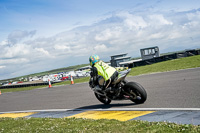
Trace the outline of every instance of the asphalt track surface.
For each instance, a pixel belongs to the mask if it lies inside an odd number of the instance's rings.
[[[196,68],[194,69],[190,69],[168,72],[145,75],[131,77],[127,77],[127,81],[134,81],[139,83],[146,89],[148,97],[146,102],[143,104],[135,104],[129,100],[117,101],[112,101],[110,105],[104,105],[99,102],[95,97],[91,89],[89,88],[88,83],[83,83],[71,85],[67,85],[48,88],[49,87],[27,91],[7,93],[3,93],[0,97],[0,112],[20,111],[29,110],[43,110],[58,109],[63,113],[70,109],[75,111],[88,110],[86,109],[97,110],[121,110],[119,111],[128,110],[143,110],[147,111],[152,110],[162,110],[154,113],[149,112],[148,119],[150,121],[154,121],[158,120],[162,114],[169,114],[164,118],[178,116],[181,120],[186,114],[190,119],[192,116],[192,122],[196,121],[196,124],[200,124],[200,68]],[[136,119],[146,120],[148,118],[143,118],[143,116],[133,118]],[[189,120],[185,119],[186,123]],[[181,109],[183,111],[180,113]],[[49,111],[45,113],[48,114]],[[79,112],[74,114],[79,114]]]
[[[118,101],[112,101],[110,105],[104,105],[99,102],[94,95],[93,91],[89,88],[88,83],[84,83],[78,84],[61,86],[49,88],[48,87],[44,88],[27,91],[16,92],[8,93],[3,93],[0,97],[0,112],[30,110],[58,109],[97,109],[101,108],[105,109],[110,108],[200,108],[200,68],[196,68],[194,69],[190,69],[168,72],[152,74],[132,77],[127,78],[128,81],[135,81],[139,83],[146,89],[148,98],[144,104],[139,104],[137,105],[128,100]]]

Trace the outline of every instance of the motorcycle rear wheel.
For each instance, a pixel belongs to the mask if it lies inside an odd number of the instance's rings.
[[[127,94],[130,96],[130,100],[135,103],[138,104],[144,103],[145,102],[147,98],[147,94],[145,90],[139,83],[133,82],[128,82],[126,85],[125,83],[124,90],[126,93]]]
[[[95,95],[98,100],[106,105],[110,104],[111,102],[111,100],[104,96],[102,96],[94,92]]]

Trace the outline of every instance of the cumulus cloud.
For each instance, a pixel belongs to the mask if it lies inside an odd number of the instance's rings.
[[[128,12],[121,12],[116,15],[124,20],[124,25],[128,27],[130,29],[138,29],[136,30],[147,27],[147,23],[143,18],[142,16],[132,14]]]
[[[150,15],[149,18],[150,19],[149,22],[150,22],[149,25],[173,25],[173,23],[165,18],[162,14],[152,14],[154,15]]]
[[[194,21],[199,20],[200,20],[200,10],[195,11],[197,12],[192,12],[186,13],[187,16],[190,21],[196,20]]]
[[[42,56],[54,58],[55,57],[48,52],[48,51],[43,48],[35,48],[35,50],[39,52]]]
[[[59,45],[54,45],[54,48],[57,50],[70,50],[70,47],[65,45],[61,45],[57,44]]]
[[[106,45],[104,44],[98,44],[100,45],[96,45],[94,48],[95,51],[102,52],[106,52],[108,49]]]
[[[105,41],[110,39],[114,39],[119,37],[121,33],[121,28],[119,27],[115,27],[111,29],[111,28],[106,29],[97,34],[96,33],[95,40],[98,41]]]
[[[29,45],[21,44],[16,44],[16,45],[4,47],[2,49],[2,55],[0,55],[0,57],[5,58],[14,58],[28,55],[29,53],[30,55],[30,47]]]
[[[36,30],[30,31],[25,31],[17,30],[15,31],[14,31],[8,35],[8,43],[11,45],[15,44],[19,41],[20,41],[25,38],[29,37],[33,37],[36,33]]]
[[[0,42],[0,46],[3,46],[8,44],[8,40],[4,40]]]
[[[5,66],[0,66],[0,69],[7,67]]]

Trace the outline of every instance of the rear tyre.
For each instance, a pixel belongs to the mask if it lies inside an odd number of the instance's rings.
[[[96,93],[94,93],[96,97],[98,100],[106,105],[110,104],[111,102],[111,100],[104,96],[102,96]]]
[[[124,89],[125,93],[130,96],[130,100],[137,104],[140,104],[145,102],[147,98],[147,94],[144,88],[139,84],[135,82],[127,82],[129,83],[125,84]]]

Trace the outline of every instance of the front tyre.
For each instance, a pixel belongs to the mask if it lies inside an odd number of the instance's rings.
[[[140,104],[145,102],[147,98],[147,94],[144,88],[139,84],[135,82],[129,82],[124,86],[124,90],[127,96],[128,95],[130,96],[130,100],[136,103],[136,104]]]
[[[96,97],[98,100],[106,105],[110,104],[111,102],[111,100],[104,96],[102,96],[96,93],[94,93]]]

